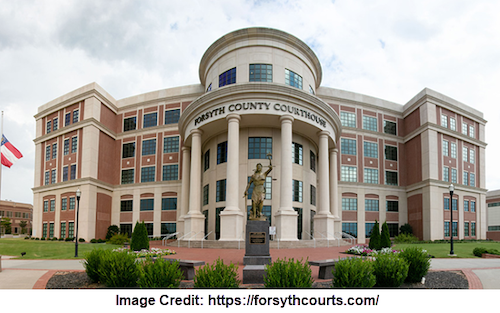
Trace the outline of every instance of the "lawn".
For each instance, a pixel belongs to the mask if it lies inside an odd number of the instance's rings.
[[[51,241],[27,240],[19,238],[0,238],[0,255],[18,256],[21,257],[21,252],[26,252],[26,255],[22,258],[31,259],[75,259],[75,242]],[[78,243],[78,255],[80,259],[84,258],[85,254],[96,248],[109,249],[114,249],[122,246],[116,245],[106,244]]]
[[[487,249],[496,249],[500,251],[500,242],[487,241],[470,242],[466,242],[454,241],[454,252],[458,258],[477,258],[473,254],[473,249],[477,247],[483,247]],[[432,255],[437,258],[448,258],[450,251],[450,243],[423,243],[421,244],[396,244],[393,248],[398,250],[403,249],[406,247],[419,247],[423,249],[427,250],[428,254]]]

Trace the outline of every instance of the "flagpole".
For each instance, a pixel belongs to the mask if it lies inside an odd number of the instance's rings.
[[[1,125],[0,127],[1,137],[2,135],[1,140],[3,140],[3,124],[4,124],[3,120],[4,116],[4,111],[2,111],[1,114]],[[2,177],[2,164],[0,164],[0,201],[1,199],[1,193]]]

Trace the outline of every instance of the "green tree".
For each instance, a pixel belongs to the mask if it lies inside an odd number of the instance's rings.
[[[376,220],[370,236],[369,247],[370,249],[375,250],[380,250],[380,242],[381,238],[380,235],[380,230],[378,221]]]
[[[23,220],[21,221],[20,221],[19,225],[21,228],[21,234],[25,234],[26,232],[27,221]]]
[[[7,217],[3,217],[0,223],[2,229],[5,234],[11,234],[11,219]]]
[[[381,248],[390,248],[391,246],[391,241],[388,226],[386,222],[384,222],[382,226],[382,230],[381,234],[380,245]]]
[[[105,239],[108,240],[116,234],[118,234],[120,231],[119,227],[116,225],[110,225],[108,228],[107,233]]]
[[[132,250],[137,251],[141,251],[139,250],[145,249],[149,250],[149,240],[146,227],[144,223],[144,222],[139,223],[137,221],[132,234],[131,242],[130,246]]]
[[[411,225],[407,223],[403,224],[400,228],[400,234],[407,234],[411,235],[413,234],[413,230]]]

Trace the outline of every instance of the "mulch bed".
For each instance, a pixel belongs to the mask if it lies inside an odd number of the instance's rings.
[[[429,271],[425,278],[425,284],[417,283],[410,284],[405,282],[400,288],[404,289],[468,289],[469,285],[466,276],[460,271]],[[65,271],[58,271],[49,280],[46,285],[46,289],[89,289],[106,288],[103,284],[92,283],[85,272]],[[318,281],[313,283],[313,288],[331,288],[331,281]],[[180,287],[181,288],[193,288],[193,281],[182,281]],[[265,287],[262,285],[243,285],[239,288],[252,289]]]

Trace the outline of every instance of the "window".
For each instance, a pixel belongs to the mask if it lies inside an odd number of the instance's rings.
[[[220,219],[220,214],[224,209],[224,207],[218,207],[220,208],[216,208],[216,214],[215,231],[215,236],[216,240],[220,239],[220,228],[221,224]]]
[[[123,129],[124,132],[134,130],[136,129],[136,123],[137,119],[134,115],[134,117],[125,118],[124,120],[124,124]]]
[[[463,175],[463,183],[464,185],[468,185],[468,172],[465,172],[464,170]]]
[[[451,182],[453,183],[457,183],[457,169],[453,168],[451,170]]]
[[[476,236],[476,224],[475,222],[471,222],[471,236],[474,237]]]
[[[343,154],[356,155],[356,140],[352,139],[341,138],[341,153]]]
[[[209,186],[208,184],[203,187],[203,205],[208,205],[209,201]]]
[[[60,238],[65,238],[66,234],[66,222],[62,222],[60,226]]]
[[[121,180],[121,184],[130,184],[134,183],[134,169],[128,169],[126,170],[122,170]]]
[[[449,198],[444,198],[444,200],[443,207],[444,205],[444,210],[448,210],[450,209]]]
[[[474,126],[470,125],[469,126],[469,136],[474,138],[475,136],[475,130]]]
[[[72,137],[71,140],[72,140],[71,147],[71,153],[76,153],[77,149],[78,139],[78,137]]]
[[[458,209],[458,199],[452,199],[452,209],[453,211],[457,211]]]
[[[369,116],[363,116],[363,129],[372,131],[376,131],[378,130],[377,125],[377,118]]]
[[[398,155],[397,147],[393,146],[385,146],[385,158],[386,160],[397,161],[398,159],[397,155]]]
[[[376,143],[370,142],[366,142],[365,140],[364,145],[364,155],[365,157],[374,158],[378,158],[378,144]]]
[[[251,159],[266,159],[268,153],[272,153],[272,138],[268,137],[249,137],[248,140],[249,144],[248,145],[248,158]]]
[[[122,157],[123,158],[127,158],[134,157],[135,155],[135,142],[131,143],[127,143],[123,144]]]
[[[52,146],[48,145],[46,147],[46,151],[45,155],[46,153],[45,157],[46,161],[49,161],[51,156],[51,147]]]
[[[204,170],[205,172],[208,168],[209,170],[210,162],[210,150],[207,150],[204,155]]]
[[[394,135],[396,135],[396,124],[397,123],[385,120],[384,121],[384,133]]]
[[[72,123],[77,123],[79,120],[79,110],[74,110],[73,113],[73,118]]]
[[[48,212],[49,203],[48,201],[44,201],[43,208],[43,212]]]
[[[352,236],[357,237],[357,223],[342,223],[342,232],[346,233]]]
[[[265,200],[269,200],[272,199],[272,178],[271,176],[267,176],[265,182],[264,189],[265,187]],[[254,186],[254,184],[253,184],[249,187],[248,192],[248,194],[247,199],[250,200],[251,198]],[[250,182],[251,177],[248,177],[247,182],[247,183]]]
[[[68,181],[68,176],[69,172],[68,174],[69,167],[67,166],[66,166],[64,167],[63,168],[63,182]]]
[[[356,126],[356,117],[355,113],[354,113],[342,111],[340,113],[341,125],[347,127],[351,127],[355,128]]]
[[[309,92],[310,94],[315,95],[315,93],[313,88],[310,84],[309,87]]]
[[[212,83],[210,83],[209,86],[208,85],[206,92],[207,90],[207,92],[212,90]]]
[[[132,235],[132,224],[120,224],[120,233],[127,234],[128,237],[130,238]]]
[[[233,68],[219,75],[219,87],[222,87],[227,85],[236,83],[236,68]]]
[[[445,221],[444,224],[444,236],[446,237],[450,237],[450,223],[449,221]]]
[[[468,162],[468,148],[464,146],[463,149],[462,155],[463,159],[464,162]]]
[[[175,137],[165,137],[164,140],[164,149],[163,153],[172,153],[179,152],[179,137],[177,136],[173,136]]]
[[[55,159],[57,156],[57,143],[54,143],[52,146],[52,159]]]
[[[464,200],[464,212],[468,212],[469,210],[469,202],[468,200]]]
[[[74,164],[70,166],[70,179],[72,180],[76,179],[76,164]]]
[[[294,207],[293,209],[297,212],[297,237],[300,241],[302,239],[303,225],[303,209]]]
[[[443,167],[443,181],[445,181],[449,182],[449,168],[447,167]]]
[[[464,237],[468,237],[470,236],[469,229],[469,224],[468,222],[464,222]]]
[[[450,129],[454,131],[456,131],[456,122],[455,118],[450,117]]]
[[[68,237],[70,238],[74,238],[74,222],[69,222],[68,225]]]
[[[152,155],[156,154],[156,139],[151,139],[149,140],[144,140],[142,143],[142,154],[143,156],[148,155]]]
[[[443,139],[442,145],[443,143],[442,148],[443,157],[444,156],[449,156],[449,148],[448,143],[449,145],[448,141],[444,140]]]
[[[47,120],[46,127],[46,132],[47,134],[51,132],[52,128],[52,122],[50,119],[48,122]]]
[[[398,185],[398,174],[397,172],[387,171],[385,173],[385,181],[386,185]]]
[[[303,152],[303,146],[300,144],[293,142],[292,143],[292,162],[296,164],[303,165],[303,156],[302,158]]]
[[[57,183],[56,182],[56,170],[54,169],[52,170],[51,171],[51,184]]]
[[[457,144],[455,142],[451,142],[450,145],[450,156],[453,158],[457,158]]]
[[[216,182],[216,202],[226,201],[226,179],[222,180],[220,180]]]
[[[67,198],[62,198],[61,201],[61,211],[63,211],[67,210]]]
[[[446,127],[444,128],[448,128],[448,119],[446,115],[442,114],[441,117],[441,126]]]
[[[140,211],[153,211],[154,209],[154,199],[141,199],[140,202]]]
[[[69,139],[65,139],[64,142],[63,147],[64,145],[63,149],[63,153],[64,155],[68,155],[69,153]]]
[[[399,210],[399,203],[398,201],[390,200],[386,200],[386,211],[391,212],[398,212]]]
[[[217,164],[226,163],[227,161],[227,141],[220,143],[217,146]]]
[[[365,183],[378,184],[378,169],[374,169],[366,168],[364,170],[364,181]]]
[[[469,177],[470,179],[469,178],[470,182],[470,186],[475,187],[475,175],[474,173],[470,173]]]
[[[71,124],[71,113],[66,113],[65,116],[65,126],[67,126]]]
[[[316,172],[316,156],[314,152],[310,150],[310,169],[314,172]]]
[[[58,118],[54,118],[53,121],[53,131],[56,131],[58,128]]]
[[[155,166],[151,166],[149,167],[145,167],[141,168],[141,183],[150,182],[154,182],[155,180]]]
[[[44,183],[46,185],[48,185],[50,181],[50,172],[48,171],[45,172]]]
[[[356,167],[346,166],[341,166],[341,181],[350,182],[356,182],[357,180],[357,169]]]
[[[169,110],[165,111],[165,125],[178,123],[180,116],[180,109],[175,109],[173,110]]]
[[[475,163],[475,150],[473,149],[469,149],[469,162],[473,164]]]
[[[120,204],[120,211],[123,212],[129,212],[133,211],[133,200],[122,200]]]
[[[453,237],[459,236],[458,235],[458,222],[452,222],[452,233]]]
[[[143,128],[145,128],[157,126],[157,112],[153,112],[153,113],[144,114],[143,121]]]
[[[252,82],[272,82],[272,65],[266,64],[250,64],[249,67],[249,81]]]
[[[54,212],[55,210],[55,199],[51,199],[53,200],[50,200],[50,212]]]
[[[47,235],[47,223],[45,223],[43,225],[42,236],[44,239]]]
[[[345,211],[356,211],[357,209],[357,198],[342,198],[342,210]]]
[[[472,212],[476,212],[476,202],[474,201],[470,201],[470,211]]]
[[[302,199],[303,185],[302,181],[294,180],[293,181],[293,200],[291,201],[302,202]]]
[[[462,134],[467,135],[468,133],[468,125],[466,123],[462,123]]]
[[[172,164],[168,165],[164,165],[163,168],[163,176],[162,180],[165,181],[178,180],[178,164]]]
[[[146,228],[148,235],[148,237],[152,237],[153,236],[154,224],[152,223],[145,223]]]
[[[373,229],[375,225],[375,223],[366,222],[365,225],[365,231],[366,237],[370,237]]]
[[[285,69],[285,84],[294,87],[301,89],[302,89],[302,77],[294,72],[287,69]]]
[[[310,204],[316,206],[316,187],[312,185],[310,185]]]
[[[161,233],[162,237],[164,235],[172,234],[176,233],[176,223],[161,223]]]
[[[70,197],[69,200],[69,210],[74,210],[75,208],[75,204],[76,198],[74,197]]]
[[[377,199],[365,199],[365,211],[379,211],[379,200]]]
[[[177,198],[162,198],[162,210],[177,210]]]

